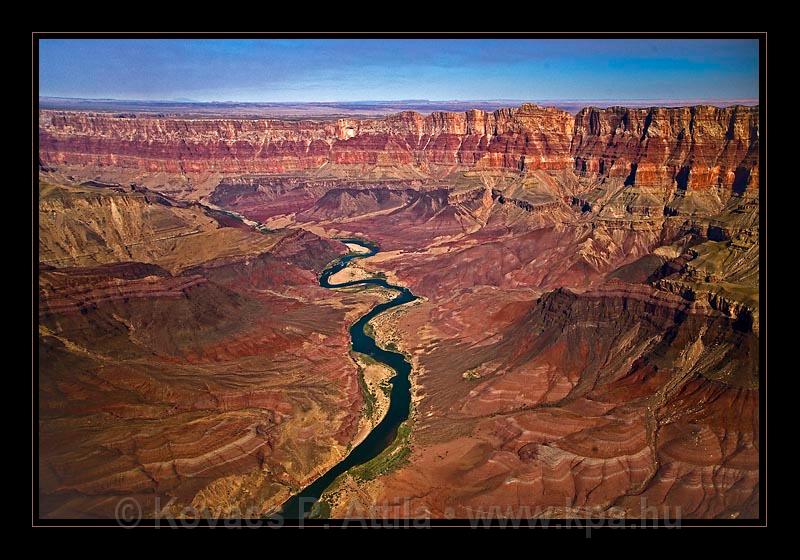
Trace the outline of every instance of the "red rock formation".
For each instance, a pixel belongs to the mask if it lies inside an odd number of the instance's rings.
[[[104,115],[42,111],[40,115],[40,157],[43,165],[77,165],[131,168],[149,172],[182,172],[267,173],[314,169],[325,163],[409,166],[442,165],[541,169],[562,169],[571,165],[569,146],[572,137],[573,119],[567,112],[524,104],[519,109],[504,109],[489,113],[475,110],[464,113],[433,113],[426,117],[409,111],[378,120],[299,121],[215,119],[122,118]]]
[[[618,177],[638,186],[671,186],[680,190],[718,186],[737,191],[758,188],[758,107],[736,106],[722,109],[706,106],[675,108],[626,109],[622,107],[582,109],[574,118],[564,111],[527,104],[515,109],[502,109],[491,113],[475,110],[462,113],[433,113],[427,116],[407,111],[382,119],[362,120],[342,119],[332,122],[229,119],[126,118],[103,115],[45,111],[40,112],[40,160],[44,166],[71,165],[130,168],[148,172],[189,173],[195,172],[248,173],[274,173],[315,169],[326,163],[341,165],[374,165],[404,167],[461,166],[479,169],[557,170],[573,168],[580,174]]]
[[[756,515],[758,498],[758,341],[753,332],[734,329],[733,318],[700,302],[691,302],[648,286],[614,282],[582,295],[560,289],[527,303],[507,291],[483,290],[412,309],[397,322],[398,338],[415,363],[418,400],[408,461],[342,497],[334,516],[374,514],[381,516],[428,515],[462,518],[491,517],[601,516],[706,518]]]
[[[326,264],[347,250],[342,244],[299,229],[264,233],[248,228],[232,228],[206,215],[196,204],[173,204],[164,197],[85,185],[65,185],[43,181],[40,186],[39,357],[39,512],[42,517],[113,517],[121,495],[137,499],[146,517],[157,515],[175,498],[174,516],[189,504],[225,515],[259,515],[284,501],[296,487],[307,485],[321,470],[335,463],[357,435],[363,402],[355,367],[349,359],[348,324],[377,301],[376,294],[341,294],[319,287],[317,275]]]
[[[585,108],[577,114],[571,151],[575,159],[575,168],[578,173],[624,178],[627,184],[649,187],[672,186],[680,190],[699,190],[717,186],[738,191],[758,188],[758,160],[759,112],[758,107],[735,106],[726,108],[695,106],[696,107],[635,109],[616,107],[605,109]]]

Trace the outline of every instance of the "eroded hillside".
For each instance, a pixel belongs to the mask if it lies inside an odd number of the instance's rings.
[[[245,503],[267,510],[332,462],[357,436],[362,409],[356,366],[348,357],[347,327],[381,296],[320,289],[314,274],[346,249],[332,237],[359,236],[378,242],[383,251],[358,265],[409,287],[424,300],[374,321],[378,340],[403,350],[413,362],[414,403],[410,433],[394,451],[402,458],[373,476],[343,476],[326,495],[332,515],[535,516],[641,516],[657,511],[687,517],[752,517],[758,514],[760,255],[759,113],[757,107],[586,108],[573,117],[566,112],[527,105],[488,113],[403,113],[383,119],[314,121],[137,118],[43,111],[40,115],[40,302],[42,485],[52,514],[103,513],[120,494],[168,495],[218,508]],[[217,210],[232,211],[263,225],[260,232]],[[88,180],[115,183],[116,188],[80,186]]]

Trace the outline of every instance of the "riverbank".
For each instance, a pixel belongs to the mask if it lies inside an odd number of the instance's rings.
[[[341,475],[328,487],[320,498],[319,502],[325,502],[325,506],[317,510],[325,513],[327,517],[339,519],[353,517],[355,512],[364,512],[371,508],[380,492],[382,475],[402,467],[411,451],[413,443],[411,426],[416,415],[416,406],[419,399],[417,382],[411,374],[413,369],[409,376],[411,395],[408,418],[403,424],[403,428],[397,438],[376,457],[367,464],[358,466]],[[403,354],[406,360],[413,362],[408,349],[404,348],[395,326],[399,318],[415,306],[424,303],[424,298],[420,298],[386,311],[370,320],[365,330],[375,339],[377,345],[386,350]]]
[[[341,270],[329,277],[330,282],[333,284],[339,284],[372,278],[373,274],[359,267],[351,265]]]
[[[286,519],[297,518],[308,514],[310,504],[314,504],[313,512],[316,517],[327,517],[330,513],[330,503],[320,499],[331,484],[351,469],[356,468],[379,474],[393,465],[398,456],[394,450],[400,450],[404,457],[410,435],[410,425],[407,421],[411,410],[411,365],[403,354],[380,347],[366,328],[369,322],[389,310],[418,300],[407,288],[391,284],[384,279],[374,277],[342,283],[332,280],[337,274],[349,268],[353,260],[374,256],[380,250],[368,242],[346,238],[343,242],[360,246],[365,250],[351,253],[333,262],[320,276],[320,285],[325,288],[341,290],[372,288],[385,289],[397,293],[393,299],[375,306],[352,325],[350,331],[354,359],[358,359],[364,367],[359,374],[359,381],[365,401],[364,410],[369,423],[373,425],[361,442],[354,445],[346,457],[311,484],[285,502],[282,509]],[[362,419],[356,441],[367,431]],[[378,391],[385,391],[387,400],[379,398]],[[393,372],[387,380],[386,371]]]
[[[365,255],[371,252],[369,248],[365,246],[350,242],[344,242],[345,246],[353,253]]]

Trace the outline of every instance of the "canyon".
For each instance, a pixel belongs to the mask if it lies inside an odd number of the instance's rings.
[[[321,498],[330,517],[609,517],[754,518],[759,516],[760,344],[760,119],[758,106],[559,109],[526,104],[515,108],[422,114],[406,111],[379,118],[278,119],[40,110],[38,143],[39,277],[39,487],[42,518],[113,517],[120,498],[134,495],[151,515],[191,515],[188,509],[232,516],[269,514],[330,469],[363,440],[376,422],[364,412],[380,399],[380,383],[364,383],[369,363],[351,350],[348,327],[391,294],[377,287],[320,288],[319,276],[329,264],[353,250],[339,239],[356,238],[378,243],[381,252],[355,261],[347,278],[383,277],[420,297],[369,321],[379,346],[403,354],[411,365],[412,405],[407,427],[379,459],[380,469],[356,468],[339,476]]]

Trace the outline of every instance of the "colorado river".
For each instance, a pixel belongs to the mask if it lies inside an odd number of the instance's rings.
[[[336,288],[372,285],[379,286],[396,291],[398,295],[388,302],[377,305],[350,327],[352,350],[369,356],[378,362],[386,365],[394,370],[395,374],[390,380],[392,384],[389,407],[385,416],[363,441],[354,448],[346,457],[313,483],[287,501],[283,506],[281,514],[288,519],[299,519],[308,515],[314,502],[318,500],[326,488],[339,476],[355,466],[363,464],[377,456],[395,440],[399,426],[409,417],[411,401],[410,378],[411,366],[402,354],[378,347],[374,339],[364,332],[364,327],[373,318],[387,310],[417,299],[407,288],[393,285],[381,278],[372,278],[335,284],[329,282],[330,277],[349,265],[352,260],[372,256],[378,252],[378,247],[358,239],[340,239],[340,241],[359,245],[368,249],[368,253],[348,254],[328,267],[320,276],[320,286],[327,288]]]

